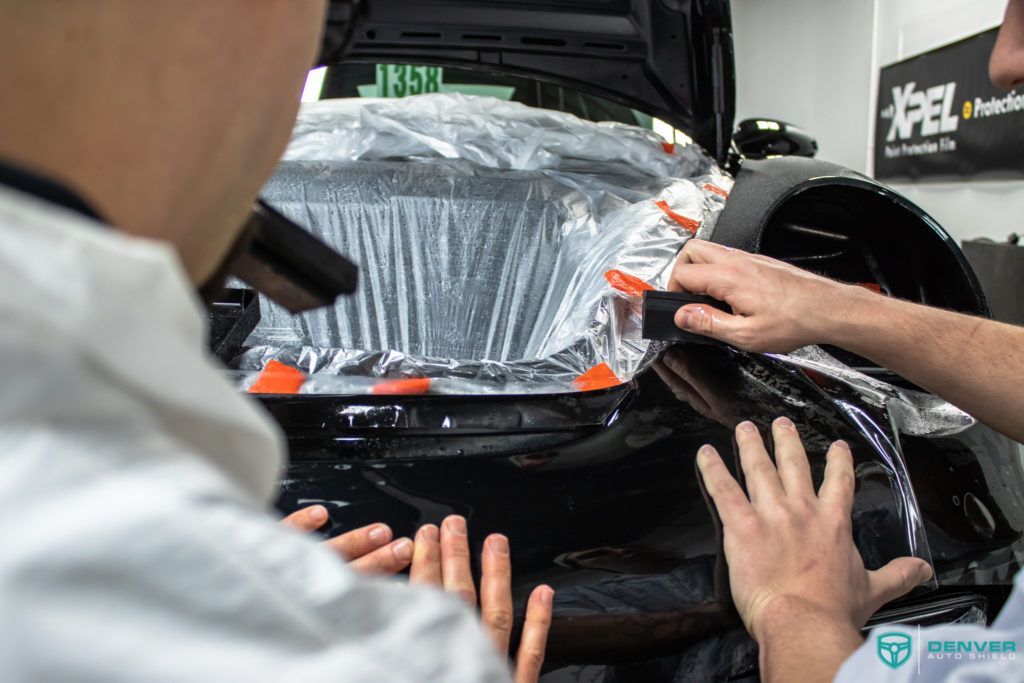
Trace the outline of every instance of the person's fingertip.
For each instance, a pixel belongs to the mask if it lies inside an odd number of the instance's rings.
[[[933,570],[930,564],[926,560],[921,560],[918,567],[919,584],[929,581],[933,575]]]
[[[680,329],[687,329],[690,312],[687,307],[680,307],[674,315],[674,324]]]
[[[467,535],[467,527],[465,518],[459,515],[452,515],[443,520],[443,525],[446,531],[453,534],[463,536]]]
[[[549,586],[543,585],[538,588],[538,599],[543,606],[551,606],[553,602],[554,590]]]
[[[486,544],[489,550],[494,554],[504,556],[510,553],[508,538],[501,534],[493,534],[487,538]]]
[[[744,421],[737,425],[736,431],[749,434],[757,432],[757,428],[755,424],[751,421]]]
[[[320,525],[324,524],[329,517],[327,509],[321,505],[316,505],[307,509],[306,514],[311,521]]]
[[[409,538],[402,538],[395,542],[392,547],[392,551],[396,559],[404,563],[410,562],[412,560],[414,551],[414,544]]]
[[[417,534],[417,539],[426,542],[435,543],[439,542],[439,530],[437,526],[433,524],[427,524],[420,528]]]
[[[710,444],[706,444],[701,446],[697,453],[697,463],[699,468],[703,470],[708,466],[713,458],[717,455],[717,451]]]
[[[850,450],[849,444],[844,440],[840,440],[833,442],[832,446],[836,448],[848,451]]]
[[[368,533],[368,537],[373,544],[377,546],[382,546],[390,542],[392,535],[391,529],[387,525],[381,524],[373,526]]]
[[[795,425],[792,420],[785,416],[781,416],[774,421],[774,426],[789,429],[794,429]]]

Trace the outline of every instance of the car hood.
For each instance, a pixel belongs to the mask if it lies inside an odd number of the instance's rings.
[[[728,148],[734,113],[734,71],[729,0],[361,0],[333,0],[320,64],[329,65],[347,62],[432,64],[512,74],[562,85],[622,103],[663,120],[687,133],[722,163]]]

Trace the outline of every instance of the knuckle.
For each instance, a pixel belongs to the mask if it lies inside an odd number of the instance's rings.
[[[435,543],[421,541],[417,541],[414,550],[414,558],[425,562],[434,563],[439,563],[441,559],[441,553],[439,545]]]
[[[483,572],[485,578],[489,580],[496,580],[502,582],[507,582],[511,577],[511,568],[508,562],[499,561],[497,562],[491,562]]]
[[[802,497],[796,497],[791,500],[790,505],[790,511],[793,517],[797,519],[805,519],[814,515],[815,507],[810,499]]]
[[[699,309],[700,311],[697,315],[697,324],[698,328],[701,332],[710,334],[714,332],[714,327],[715,325],[713,316],[703,309]]]
[[[545,654],[543,649],[536,646],[527,646],[518,653],[522,664],[524,664],[532,670],[537,670],[543,665]]]
[[[765,517],[771,517],[773,522],[779,525],[791,525],[804,523],[805,519],[798,502],[788,497],[784,497],[776,503],[764,511]]]
[[[914,584],[914,575],[910,568],[905,566],[901,566],[898,571],[900,587],[903,589]]]
[[[710,470],[709,472],[710,480],[706,480],[717,495],[723,498],[734,499],[735,497],[731,495],[734,489],[729,484],[735,481],[721,463],[711,463],[709,466]]]
[[[732,335],[734,344],[741,348],[748,349],[752,347],[757,337],[757,332],[752,328],[755,326],[748,324],[739,324],[734,328]]]
[[[338,553],[346,557],[350,557],[358,555],[357,548],[354,548],[350,540],[344,536],[340,536],[326,541],[327,546],[337,553]]]
[[[467,544],[463,543],[453,542],[451,543],[442,543],[442,553],[445,558],[457,560],[469,560],[469,550]]]
[[[771,517],[773,522],[777,525],[789,526],[795,523],[798,517],[792,507],[789,503],[773,506],[773,507],[766,511],[765,515]]]
[[[510,631],[513,625],[514,618],[511,609],[490,607],[484,610],[483,615],[484,622],[494,628],[501,631]]]
[[[834,532],[841,538],[847,537],[852,535],[852,519],[847,515],[835,515],[831,520],[831,525]]]
[[[844,491],[851,491],[854,489],[856,480],[852,471],[848,470],[844,470],[836,474],[835,481]]]
[[[758,520],[755,514],[751,512],[745,511],[734,515],[731,525],[737,533],[743,536],[756,535],[759,527]]]
[[[381,572],[385,572],[394,569],[397,563],[391,558],[375,553],[371,558],[372,565],[374,569]]]

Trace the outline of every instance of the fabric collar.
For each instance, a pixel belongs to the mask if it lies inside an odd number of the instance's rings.
[[[95,209],[80,196],[65,186],[52,179],[13,165],[0,161],[0,184],[36,197],[50,203],[58,205],[78,213],[97,222],[106,223]]]

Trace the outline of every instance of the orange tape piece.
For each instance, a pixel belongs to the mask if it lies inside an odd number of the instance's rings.
[[[600,363],[575,379],[574,384],[582,391],[593,391],[617,386],[623,383],[606,363]]]
[[[371,393],[375,395],[411,395],[424,394],[429,391],[432,381],[428,378],[412,378],[408,379],[391,380],[379,383],[373,386]]]
[[[695,234],[702,223],[681,215],[672,210],[664,200],[660,200],[655,203],[666,215],[685,229]]]
[[[249,394],[297,394],[308,377],[300,370],[275,360],[270,360],[257,379],[248,389]]]
[[[613,269],[605,272],[605,278],[613,288],[632,297],[642,297],[644,291],[651,291],[655,289],[653,286],[634,276],[617,269]]]
[[[708,183],[703,186],[704,190],[711,192],[720,196],[726,199],[729,197],[729,193],[724,189],[712,184]]]
[[[664,151],[669,154],[675,154],[675,144],[664,141],[661,143]]]
[[[881,294],[882,292],[881,286],[876,283],[863,282],[865,283],[857,283],[857,286],[864,288],[876,293]]]

